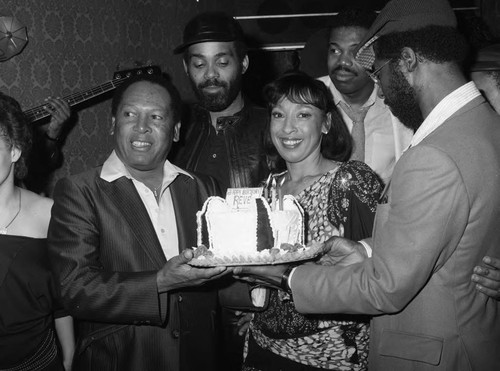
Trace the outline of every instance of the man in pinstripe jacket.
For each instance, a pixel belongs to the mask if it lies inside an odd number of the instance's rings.
[[[78,322],[78,337],[73,370],[215,370],[216,342],[216,292],[206,283],[224,274],[226,268],[196,269],[186,263],[193,257],[190,247],[195,246],[196,214],[207,196],[216,192],[215,184],[174,166],[166,159],[172,142],[178,138],[180,105],[178,93],[169,81],[155,76],[141,76],[126,81],[116,92],[112,104],[112,133],[115,144],[114,150],[102,166],[59,181],[55,189],[49,236],[49,248],[54,270],[59,279],[64,304]]]

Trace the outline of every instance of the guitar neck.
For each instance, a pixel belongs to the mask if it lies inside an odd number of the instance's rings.
[[[74,106],[113,90],[117,88],[121,83],[128,78],[118,78],[104,83],[98,86],[66,96],[62,98],[71,106]],[[43,107],[47,106],[45,104],[30,109],[24,112],[25,115],[30,122],[34,122],[49,116],[52,115]]]
[[[140,74],[157,75],[162,74],[159,66],[149,66],[143,67],[120,71],[115,73],[113,80],[108,81],[102,84],[86,90],[82,91],[61,98],[66,101],[70,106],[74,106],[113,90],[123,83],[127,79]],[[23,111],[28,120],[32,123],[51,115],[52,114],[45,109],[46,104]]]

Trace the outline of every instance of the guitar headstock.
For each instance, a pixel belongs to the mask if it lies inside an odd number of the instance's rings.
[[[118,79],[123,79],[130,78],[134,76],[145,74],[154,75],[159,75],[162,73],[160,68],[159,66],[151,65],[147,65],[149,66],[138,67],[124,70],[116,71],[113,76],[113,80]]]

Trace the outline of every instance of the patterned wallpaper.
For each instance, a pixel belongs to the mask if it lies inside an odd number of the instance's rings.
[[[161,67],[162,71],[170,75],[186,101],[194,99],[182,66],[181,57],[172,55],[172,49],[181,42],[183,29],[188,20],[197,13],[209,10],[223,10],[232,15],[248,15],[243,4],[253,4],[250,13],[256,12],[257,5],[271,0],[63,0],[3,0],[0,4],[0,16],[13,16],[28,27],[29,41],[22,53],[5,62],[0,62],[0,89],[19,100],[25,110],[41,104],[47,96],[67,96],[103,83],[112,78],[118,63],[149,60]],[[109,134],[110,120],[110,104],[109,95],[74,109],[74,114],[68,125],[68,135],[63,149],[64,159],[63,166],[53,174],[50,185],[54,185],[58,178],[83,171],[102,163],[111,150],[112,142]],[[286,67],[296,58],[292,52],[285,55],[266,55],[262,61],[259,55],[252,56],[251,68],[248,75],[251,86],[245,85],[248,92],[262,76],[262,72]],[[498,0],[482,0],[486,8],[493,13],[498,24]]]
[[[225,0],[53,0],[4,0],[0,5],[0,16],[13,16],[28,28],[29,41],[22,53],[0,64],[0,89],[18,100],[25,110],[41,104],[47,96],[66,96],[103,83],[111,79],[119,63],[150,60],[161,67],[162,71],[169,74],[186,100],[191,99],[191,92],[182,67],[181,57],[172,55],[172,49],[181,42],[183,26],[194,15],[205,10],[224,9],[229,13],[233,12],[232,1]],[[63,149],[64,163],[52,176],[51,187],[59,177],[81,172],[102,163],[111,150],[112,142],[109,134],[110,120],[110,100],[97,99],[82,108],[76,107],[74,117],[70,122],[69,133]]]

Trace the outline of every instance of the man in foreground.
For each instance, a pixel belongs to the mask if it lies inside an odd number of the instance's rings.
[[[468,83],[460,67],[467,51],[464,39],[456,32],[456,21],[453,11],[446,0],[392,0],[382,11],[363,41],[358,56],[361,64],[369,68],[373,62],[371,43],[375,42],[375,70],[371,76],[380,81],[387,103],[395,115],[408,127],[416,131],[410,147],[396,164],[392,178],[377,209],[373,238],[363,242],[373,248],[373,257],[345,267],[302,265],[290,272],[284,268],[237,268],[234,273],[257,275],[291,290],[296,308],[302,313],[343,313],[372,315],[369,363],[370,370],[494,370],[500,363],[500,331],[499,302],[480,293],[470,278],[475,265],[479,264],[483,256],[500,256],[500,230],[496,227],[500,216],[500,119],[483,98],[473,83]],[[333,237],[329,242],[332,254],[343,250],[351,252],[349,257],[366,255],[365,247],[361,243]]]
[[[196,243],[196,211],[200,209],[206,197],[215,192],[198,177],[170,164],[166,159],[173,141],[178,139],[180,98],[171,82],[156,76],[142,75],[128,80],[116,91],[112,104],[112,134],[114,138],[114,150],[101,167],[62,180],[56,185],[48,241],[54,271],[59,278],[64,305],[78,321],[78,343],[74,359],[73,370],[215,370],[216,336],[216,291],[201,285],[224,274],[225,268],[196,269],[186,264],[192,257],[191,247]]]

